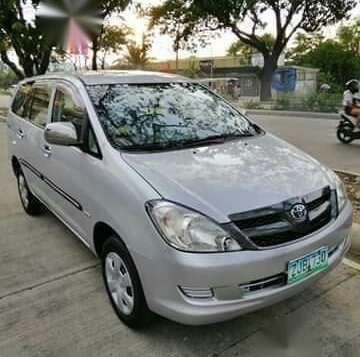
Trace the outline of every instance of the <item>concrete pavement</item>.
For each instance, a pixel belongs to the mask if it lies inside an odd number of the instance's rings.
[[[320,356],[311,352],[321,348],[324,356],[358,356],[360,336],[360,302],[358,293],[360,289],[360,272],[344,265],[339,266],[318,284],[294,298],[274,306],[222,324],[200,327],[185,327],[159,318],[146,330],[139,332],[131,331],[119,322],[112,310],[105,294],[97,261],[68,230],[49,213],[39,218],[25,216],[19,202],[14,179],[9,171],[6,148],[5,125],[0,123],[0,334],[0,357],[45,356],[53,357],[102,356],[164,356],[211,357],[230,356],[258,356],[260,347],[266,349],[268,357],[274,351],[276,357],[289,356],[290,349],[297,350],[300,342],[293,337],[302,336],[301,356]],[[274,327],[280,331],[286,327],[290,333],[286,339],[285,333],[279,337],[270,334]]]

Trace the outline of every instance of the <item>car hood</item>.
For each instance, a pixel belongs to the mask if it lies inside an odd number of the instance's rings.
[[[269,134],[254,138],[227,142],[222,144],[190,149],[153,153],[123,153],[124,160],[135,170],[165,199],[177,202],[197,210],[212,217],[220,222],[228,222],[228,215],[255,209],[274,204],[321,189],[331,184],[325,172],[326,169],[313,158],[282,140]]]

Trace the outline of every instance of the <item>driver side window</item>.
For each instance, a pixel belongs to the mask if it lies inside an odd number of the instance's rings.
[[[87,133],[83,132],[83,126],[85,125],[86,115],[85,109],[84,109],[69,91],[62,89],[57,88],[55,94],[52,113],[52,122],[71,122],[75,126],[77,133],[78,137],[83,139],[84,143],[83,150],[92,155],[97,157],[101,156],[100,150],[94,133],[90,125],[91,124],[87,125]]]
[[[77,131],[78,135],[80,138],[84,119],[84,109],[80,106],[76,104],[73,98],[70,93],[59,89],[57,89],[55,95],[52,116],[52,122],[69,122],[73,123]]]

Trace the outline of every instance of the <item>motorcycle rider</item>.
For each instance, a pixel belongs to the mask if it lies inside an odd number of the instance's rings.
[[[343,104],[345,113],[356,118],[357,126],[360,127],[360,105],[357,103],[360,99],[356,97],[359,92],[359,81],[355,79],[351,79],[353,80],[349,80],[346,84],[346,89],[343,95]]]

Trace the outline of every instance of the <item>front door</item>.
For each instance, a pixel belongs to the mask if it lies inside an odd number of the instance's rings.
[[[93,211],[96,206],[96,202],[92,202],[91,188],[93,183],[92,181],[101,164],[100,151],[90,125],[88,121],[88,117],[82,100],[76,89],[66,84],[57,84],[55,90],[54,98],[51,113],[51,122],[69,122],[73,123],[77,131],[78,136],[84,143],[84,147],[69,147],[53,145],[48,145],[49,152],[43,155],[43,164],[41,168],[47,187],[47,193],[51,208],[76,232],[85,243],[88,243],[88,238],[91,235]]]

